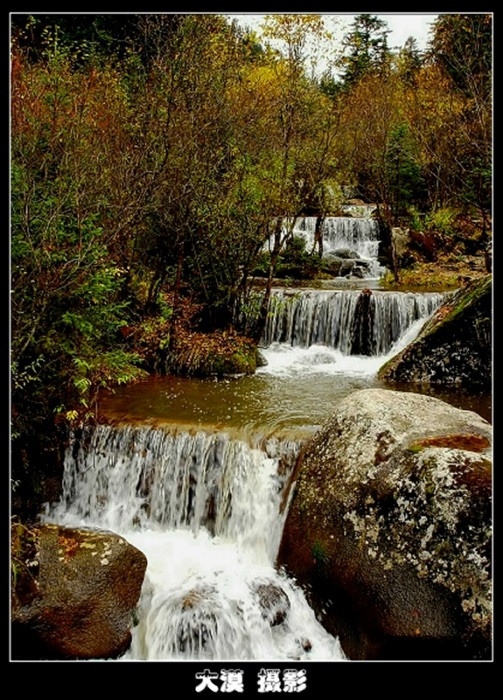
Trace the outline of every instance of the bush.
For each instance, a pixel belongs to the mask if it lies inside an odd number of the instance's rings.
[[[427,214],[425,218],[425,226],[427,231],[437,231],[448,237],[454,237],[456,233],[456,222],[457,214],[452,208],[443,208]]]

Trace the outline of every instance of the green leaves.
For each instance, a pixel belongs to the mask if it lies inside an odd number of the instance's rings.
[[[11,378],[12,384],[15,389],[24,389],[34,382],[40,382],[41,380],[40,371],[44,361],[44,356],[42,354],[25,367],[21,371],[18,364],[15,360],[11,364]]]
[[[79,357],[74,357],[74,365],[77,375],[73,377],[72,381],[80,396],[80,403],[87,407],[90,399],[94,400],[93,392],[97,393],[101,389],[105,388],[110,389],[117,385],[124,384],[145,375],[145,371],[136,365],[141,361],[136,353],[129,353],[118,349],[114,349],[86,359]]]

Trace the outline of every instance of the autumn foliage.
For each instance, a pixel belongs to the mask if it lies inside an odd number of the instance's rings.
[[[418,227],[449,208],[481,223],[473,241],[484,246],[491,235],[491,95],[487,80],[488,23],[468,15],[450,21],[438,20],[431,51],[422,56],[410,42],[396,55],[387,47],[385,27],[366,15],[358,16],[342,46],[327,33],[319,15],[272,15],[266,19],[263,39],[228,22],[223,15],[14,15],[12,21],[11,78],[11,277],[13,435],[21,449],[30,435],[35,443],[55,420],[79,423],[94,415],[101,392],[150,372],[219,373],[254,370],[256,345],[265,322],[272,282],[297,217],[314,212],[324,216],[338,211],[343,186],[355,188],[363,199],[377,201],[386,224]],[[470,60],[460,65],[459,40],[472,32],[478,41],[464,44]],[[266,280],[260,304],[254,284],[254,272],[260,266]],[[323,47],[326,73],[311,71],[310,58],[319,58]]]

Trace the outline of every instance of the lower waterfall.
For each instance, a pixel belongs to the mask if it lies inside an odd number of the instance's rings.
[[[223,433],[175,432],[160,428],[101,425],[74,436],[66,454],[61,502],[47,507],[44,519],[71,527],[96,527],[118,532],[147,556],[148,566],[138,610],[138,623],[133,629],[132,645],[122,660],[345,660],[337,639],[328,634],[317,621],[300,588],[283,572],[273,568],[287,508],[282,508],[285,485],[301,445],[297,442],[268,439],[254,446]]]

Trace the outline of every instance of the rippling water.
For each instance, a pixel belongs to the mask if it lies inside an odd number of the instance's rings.
[[[375,341],[374,354],[370,356],[349,354],[347,342],[340,343],[339,333],[327,332],[338,325],[348,325],[354,317],[354,308],[359,292],[351,291],[320,292],[313,290],[295,290],[284,293],[278,290],[280,303],[271,315],[267,346],[261,350],[267,363],[252,376],[201,379],[173,377],[153,377],[133,385],[127,385],[103,396],[100,408],[105,417],[118,422],[146,422],[150,424],[174,424],[193,428],[233,431],[248,438],[276,435],[299,437],[312,433],[326,421],[342,399],[358,389],[379,387],[430,394],[460,408],[475,411],[490,422],[492,414],[491,393],[475,394],[455,388],[418,388],[407,385],[387,387],[376,378],[379,368],[414,339],[435,308],[441,303],[442,295],[437,293],[374,292],[375,316],[373,320]],[[384,336],[394,339],[393,344],[383,342]],[[395,329],[391,335],[388,327]]]
[[[105,395],[100,407],[104,416],[118,422],[147,422],[151,424],[173,423],[190,427],[233,431],[250,436],[263,436],[280,435],[298,437],[314,432],[327,420],[342,399],[356,390],[375,387],[387,388],[377,379],[377,372],[384,358],[343,357],[335,351],[320,347],[304,349],[284,347],[269,348],[265,353],[269,364],[254,375],[222,379],[193,379],[177,377],[153,377],[133,385],[121,387],[113,394]],[[491,396],[487,394],[472,394],[457,389],[431,388],[423,392],[444,400],[460,408],[475,411],[487,420],[491,421]],[[399,386],[398,390],[415,390],[409,386]]]

